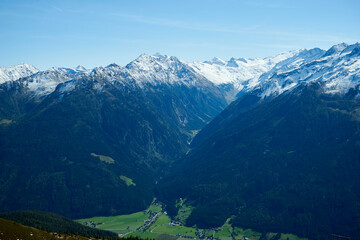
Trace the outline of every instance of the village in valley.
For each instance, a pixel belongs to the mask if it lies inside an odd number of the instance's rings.
[[[164,204],[155,199],[150,206],[146,210],[128,215],[105,217],[95,217],[87,219],[79,219],[78,222],[88,226],[111,231],[118,233],[119,237],[137,236],[143,238],[150,238],[160,240],[177,240],[193,239],[216,240],[259,240],[262,234],[248,229],[245,230],[237,227],[233,227],[230,223],[230,217],[221,227],[209,229],[200,229],[195,226],[191,227],[185,226],[186,219],[189,217],[193,209],[191,205],[187,204],[186,199],[181,198],[177,201],[176,205],[178,212],[177,216],[172,219],[170,218],[164,208]],[[305,240],[290,234],[281,234],[280,240]]]

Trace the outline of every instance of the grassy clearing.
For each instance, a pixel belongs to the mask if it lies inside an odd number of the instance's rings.
[[[0,121],[0,125],[9,125],[13,123],[13,121],[8,119],[3,119]]]
[[[162,210],[162,206],[159,204],[153,203],[155,204],[151,204],[147,210],[153,212],[161,212]]]
[[[289,233],[285,234],[281,234],[281,236],[280,240],[288,240],[286,239],[293,240],[309,240],[306,238],[301,238],[295,235],[291,234],[287,234]]]
[[[244,236],[251,240],[256,240],[260,238],[261,234],[257,232],[255,232],[250,229],[244,229],[236,227],[234,227],[233,230],[233,235],[236,236],[236,239],[243,239]]]
[[[176,215],[175,220],[181,223],[182,225],[185,224],[185,223],[187,219],[190,215],[194,207],[190,205],[186,204],[186,199],[181,199],[177,201],[176,206],[178,208],[179,208],[177,216]]]
[[[133,181],[133,180],[125,176],[121,175],[120,178],[122,180],[126,183],[127,186],[136,186],[136,185]]]
[[[220,228],[220,231],[216,231],[214,236],[215,238],[226,239],[226,240],[228,239],[232,239],[231,235],[232,229],[231,225],[227,222],[229,222],[229,218],[224,225]]]
[[[167,215],[163,214],[162,214],[155,223],[154,225],[168,225],[171,221],[171,220]]]
[[[160,233],[146,232],[141,234],[138,236],[144,239],[147,238],[151,239],[155,239],[161,235],[163,234]],[[131,236],[135,236],[133,235],[131,234]]]
[[[159,235],[156,239],[157,240],[175,240],[179,238],[171,235],[165,234],[161,234],[163,235]]]
[[[91,156],[99,158],[99,160],[109,164],[114,164],[115,160],[112,158],[108,156],[100,155],[93,153],[91,153]]]
[[[196,229],[188,227],[182,226],[177,226],[163,225],[159,225],[151,231],[154,233],[161,234],[166,234],[175,236],[179,234],[185,235],[188,236],[196,237],[195,233],[197,232]]]
[[[123,234],[134,231],[138,228],[144,224],[144,220],[148,219],[149,217],[150,216],[146,213],[142,212],[138,212],[133,214],[107,217],[96,217],[84,219],[80,219],[76,221],[82,224],[91,221],[97,224],[97,228],[105,230],[105,229],[111,231],[118,233]],[[103,223],[101,224],[98,223]]]

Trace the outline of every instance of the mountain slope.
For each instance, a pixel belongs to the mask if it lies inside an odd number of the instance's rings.
[[[33,228],[40,229],[47,232],[54,232],[59,234],[76,235],[92,237],[105,237],[109,238],[113,237],[117,237],[117,234],[112,232],[102,230],[88,227],[61,216],[51,213],[35,211],[17,211],[19,212],[0,213],[1,218],[16,222]]]
[[[182,197],[192,200],[197,207],[188,220],[189,225],[196,224],[200,226],[219,226],[231,215],[238,215],[233,222],[239,226],[252,228],[261,231],[288,231],[316,239],[323,237],[333,232],[353,236],[359,231],[360,219],[357,215],[360,210],[357,204],[360,200],[359,192],[360,150],[360,127],[359,116],[360,102],[355,99],[344,99],[335,97],[321,96],[315,86],[309,86],[298,95],[285,95],[240,114],[231,116],[218,132],[206,139],[188,155],[178,168],[170,183],[165,184],[165,194],[172,194],[172,198]],[[235,110],[241,103],[242,98],[232,106]]]
[[[0,129],[0,211],[7,211],[26,209],[35,209],[54,212],[70,217],[87,217],[97,215],[110,215],[127,213],[144,210],[154,197],[153,188],[156,182],[169,169],[170,165],[186,152],[194,131],[199,129],[226,106],[226,102],[220,91],[209,81],[175,59],[175,65],[170,64],[164,69],[156,69],[157,64],[165,64],[168,57],[162,62],[156,61],[138,76],[138,70],[111,65],[105,68],[99,67],[90,72],[61,71],[58,69],[41,72],[8,84],[0,85],[5,90],[0,93],[0,99],[6,103],[2,107],[3,120]],[[128,185],[124,179],[131,179],[134,184]],[[176,83],[168,82],[169,78],[176,79]]]
[[[241,97],[222,112],[196,136],[193,142],[194,147],[184,159],[177,164],[172,175],[161,182],[163,198],[170,203],[179,197],[186,198],[196,207],[187,221],[188,225],[196,224],[201,227],[219,226],[229,217],[234,215],[233,223],[239,226],[264,231],[291,232],[314,239],[325,239],[332,233],[359,238],[360,222],[359,212],[360,192],[359,184],[360,158],[360,129],[359,112],[360,108],[359,93],[360,80],[358,76],[359,70],[358,44],[342,47],[336,46],[318,59],[303,64],[289,71],[275,73],[255,90]]]
[[[342,44],[336,45],[329,49],[325,54],[318,58],[311,61],[302,63],[299,66],[288,71],[278,71],[271,75],[273,76],[267,78],[262,76],[259,80],[261,83],[254,89],[260,92],[262,97],[267,97],[280,94],[285,91],[295,87],[302,82],[321,82],[325,83],[324,88],[326,93],[333,94],[346,94],[350,89],[355,88],[359,84],[360,72],[360,44],[357,43],[352,45]]]
[[[240,113],[267,99],[271,99],[287,91],[291,91],[300,85],[315,82],[319,82],[323,85],[324,91],[328,94],[337,94],[344,95],[352,89],[357,89],[360,77],[360,64],[359,43],[351,45],[343,44],[335,45],[326,52],[320,49],[304,50],[298,55],[281,62],[269,71],[260,76],[256,85],[238,93],[238,97],[243,96],[249,92],[249,96],[242,100],[243,104],[239,104],[236,109],[231,110],[231,106],[219,117],[206,126],[197,136],[192,142],[193,148],[205,137],[212,134],[220,128],[221,121],[226,121],[225,112],[229,114]]]

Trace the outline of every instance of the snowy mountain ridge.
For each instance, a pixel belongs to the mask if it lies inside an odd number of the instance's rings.
[[[154,55],[142,54],[136,59],[123,67],[116,64],[111,64],[105,67],[98,67],[93,69],[89,74],[92,78],[104,78],[111,82],[114,82],[129,86],[143,88],[149,85],[153,86],[162,85],[173,85],[200,86],[214,85],[210,82],[202,75],[193,70],[187,63],[175,57],[170,57],[166,55],[162,55],[158,54]]]
[[[360,43],[349,45],[343,43],[334,46],[327,51],[321,56],[297,65],[298,64],[293,65],[288,71],[276,71],[271,75],[264,75],[260,77],[258,86],[253,89],[259,91],[262,97],[276,96],[288,90],[294,89],[297,86],[302,83],[320,82],[323,86],[324,93],[329,94],[337,94],[344,95],[351,89],[357,88],[360,84]]]
[[[225,61],[219,58],[214,58],[209,61],[188,63],[177,58],[159,54],[152,55],[144,54],[123,67],[116,64],[111,64],[105,67],[99,67],[89,70],[81,66],[74,68],[62,68],[54,67],[44,71],[40,71],[26,64],[20,65],[10,68],[0,68],[0,82],[20,80],[34,96],[44,96],[54,91],[57,86],[61,83],[82,78],[105,79],[111,83],[121,84],[133,87],[145,88],[149,86],[166,85],[181,85],[203,87],[217,87],[223,91],[229,102],[234,99],[236,95],[254,91],[262,97],[277,95],[293,88],[302,82],[322,81],[326,87],[326,93],[332,94],[339,93],[344,94],[351,88],[356,87],[359,83],[360,68],[359,51],[359,43],[349,45],[342,43],[332,47],[327,51],[317,48],[308,50],[304,49],[286,52],[270,57],[261,59],[235,58]],[[100,83],[96,85],[99,91],[102,87]],[[76,80],[71,84],[76,85]],[[67,89],[71,92],[72,87]]]
[[[14,81],[19,79],[20,78],[26,77],[36,73],[40,71],[39,70],[32,66],[28,64],[20,64],[18,65],[17,65],[9,67],[0,67],[0,84],[9,81]]]
[[[198,62],[189,63],[189,65],[195,69],[199,73],[203,75],[208,79],[217,85],[226,84],[233,84],[239,91],[244,88],[244,81],[250,81],[256,79],[266,72],[272,69],[277,63],[294,56],[294,55],[301,50],[295,51],[285,52],[272,57],[269,57],[261,59],[257,58],[253,59],[239,58],[240,59],[231,58],[228,62],[218,58],[215,58],[210,61]]]
[[[85,70],[73,68],[59,68],[53,67],[48,70],[39,72],[28,77],[19,80],[28,88],[31,93],[35,96],[41,97],[49,94],[53,92],[59,84],[64,83],[68,81],[80,78],[85,76],[89,74],[89,71],[85,69]]]

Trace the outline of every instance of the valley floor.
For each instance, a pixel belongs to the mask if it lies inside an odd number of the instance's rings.
[[[230,217],[220,228],[206,229],[200,229],[196,227],[188,227],[184,226],[185,221],[192,211],[192,207],[186,204],[184,200],[180,199],[177,204],[179,209],[178,214],[175,218],[175,220],[171,220],[167,213],[163,209],[163,205],[155,200],[153,202],[146,210],[128,215],[113,216],[107,217],[97,217],[75,220],[80,223],[89,226],[118,233],[120,237],[136,236],[142,238],[152,238],[158,240],[183,240],[187,239],[228,240],[259,240],[262,234],[249,229],[245,229],[234,227],[229,223]],[[291,234],[281,234],[280,240],[306,240]],[[269,239],[276,235],[275,233],[270,233],[266,236]]]

